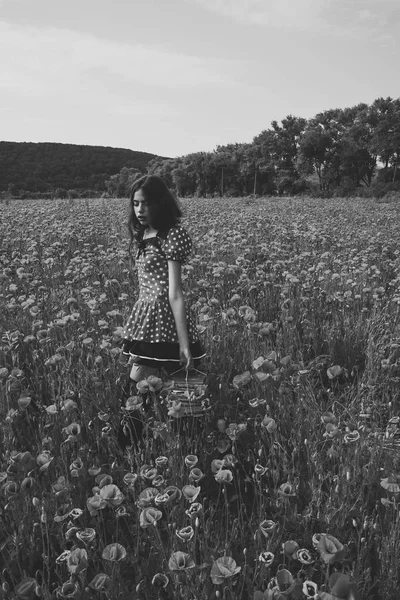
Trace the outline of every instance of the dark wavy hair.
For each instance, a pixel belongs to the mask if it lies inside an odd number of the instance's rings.
[[[177,199],[159,176],[153,175],[142,176],[134,181],[131,187],[130,194],[130,201],[131,211],[128,223],[128,227],[131,239],[130,248],[134,242],[138,244],[142,238],[145,227],[140,223],[135,214],[134,205],[134,197],[136,192],[141,190],[148,204],[149,214],[149,220],[152,227],[162,233],[179,224],[182,216],[182,212]]]

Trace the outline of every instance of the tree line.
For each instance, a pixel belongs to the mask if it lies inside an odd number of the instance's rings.
[[[209,195],[293,194],[314,190],[319,195],[347,195],[365,190],[369,195],[380,195],[390,190],[400,190],[400,99],[377,98],[371,105],[362,103],[350,108],[325,110],[309,120],[289,115],[280,122],[272,121],[270,128],[263,131],[249,143],[239,143],[217,146],[213,152],[199,152],[168,159],[155,158],[147,165],[147,173],[160,175],[179,196]],[[127,195],[135,173],[126,169],[106,184],[110,194]]]

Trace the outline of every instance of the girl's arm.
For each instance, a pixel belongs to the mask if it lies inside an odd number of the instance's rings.
[[[190,350],[186,318],[185,303],[182,290],[181,277],[181,262],[173,260],[168,260],[169,284],[169,301],[175,320],[180,350],[180,357],[184,365],[188,369],[193,365],[193,361]]]

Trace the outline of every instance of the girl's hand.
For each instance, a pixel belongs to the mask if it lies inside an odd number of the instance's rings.
[[[193,367],[193,358],[192,356],[189,348],[180,348],[180,361],[183,366],[186,370],[188,370]]]

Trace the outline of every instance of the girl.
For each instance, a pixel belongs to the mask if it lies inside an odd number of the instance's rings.
[[[181,281],[181,265],[184,264],[191,250],[192,244],[190,236],[180,224],[182,213],[175,198],[160,177],[153,175],[142,177],[134,182],[131,189],[131,212],[128,225],[131,238],[131,246],[134,241],[137,247],[136,264],[138,269],[139,297],[123,330],[123,355],[127,359],[132,356],[133,364],[130,374],[130,380],[137,382],[151,375],[159,376],[162,368],[170,373],[178,369],[181,363],[187,370],[197,364],[204,355],[195,325],[185,306]]]

